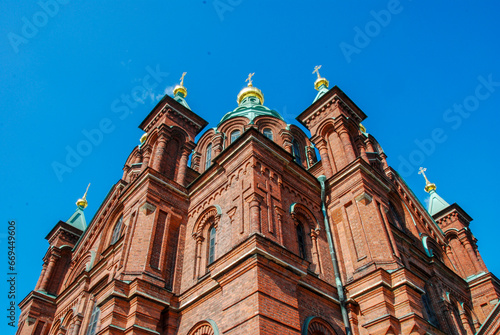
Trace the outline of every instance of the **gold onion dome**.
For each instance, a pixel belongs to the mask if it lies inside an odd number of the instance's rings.
[[[321,65],[317,66],[315,66],[315,68],[313,72],[313,74],[315,73],[317,74],[317,78],[314,84],[315,89],[319,91],[320,88],[323,84],[327,89],[329,85],[328,79],[321,77],[319,73],[319,69],[321,68]]]
[[[76,204],[77,206],[82,208],[83,209],[87,207],[88,203],[86,199],[86,197],[90,184],[90,182],[88,186],[83,197],[77,200]]]
[[[425,174],[426,168],[421,167],[418,173],[423,175],[424,179],[425,177],[426,183],[425,188],[424,188],[426,192],[431,193],[429,192],[434,191],[436,190],[436,186],[435,184],[430,182],[426,176]]]
[[[140,141],[141,145],[144,144],[145,140],[146,142],[147,136],[149,134],[145,133],[141,136]]]
[[[264,96],[261,90],[253,86],[251,77],[255,74],[251,73],[246,80],[247,82],[248,80],[248,86],[242,89],[239,93],[237,97],[237,103],[240,104],[246,97],[253,96],[259,99],[260,102],[263,106],[264,102]]]
[[[181,95],[184,99],[187,95],[187,90],[183,85],[184,76],[187,74],[184,71],[180,79],[181,80],[180,84],[175,86],[173,92],[174,96],[179,95]]]

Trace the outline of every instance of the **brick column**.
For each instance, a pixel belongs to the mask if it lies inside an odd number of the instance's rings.
[[[338,134],[344,147],[345,152],[347,157],[347,165],[356,159],[356,157],[351,141],[347,128],[343,125],[341,125],[337,131]]]
[[[358,150],[360,153],[360,157],[361,155],[362,159],[369,163],[369,161],[368,156],[367,156],[365,147],[361,139],[359,139],[355,142],[357,143]]]
[[[47,268],[47,264],[45,263],[44,262],[42,269],[39,279],[35,287],[35,291],[37,291],[39,289],[45,274]]]
[[[312,252],[313,262],[318,265],[317,266],[318,273],[322,273],[321,264],[318,249],[318,245],[317,238],[319,234],[319,230],[312,229],[310,234],[312,242]]]
[[[382,163],[384,171],[387,167],[388,169],[388,164],[386,159],[387,157],[387,155],[383,152],[379,154],[382,159]]]
[[[195,279],[200,276],[201,270],[201,263],[202,253],[201,251],[202,243],[204,239],[204,237],[200,235],[199,235],[197,236],[196,237],[196,253],[195,262],[194,279]]]
[[[281,130],[280,133],[281,136],[283,141],[283,146],[287,152],[288,152],[293,155],[293,150],[292,145],[293,137],[291,133],[289,131],[285,130]]]
[[[222,150],[223,145],[223,134],[221,133],[216,133],[212,139],[212,145],[214,156],[211,158],[214,158],[218,156]]]
[[[465,274],[455,256],[450,245],[446,245],[446,253],[448,256],[448,257],[454,266],[460,276],[465,276]]]
[[[462,324],[464,327],[467,333],[467,335],[473,335],[474,333],[468,319],[464,309],[465,308],[461,307],[460,312],[460,317]]]
[[[260,207],[261,198],[258,194],[254,193],[248,199],[247,197],[247,202],[249,202],[250,222],[251,228],[251,232],[261,232],[261,228]]]
[[[73,333],[70,335],[78,335],[79,333],[79,332],[81,325],[81,321],[79,318],[75,321],[73,329]]]
[[[165,152],[166,146],[168,139],[165,134],[161,134],[158,139],[157,141],[156,150],[153,157],[153,166],[152,166],[156,171],[160,172],[161,163],[162,163]]]
[[[194,151],[192,157],[191,164],[191,168],[196,171],[199,172],[201,158],[201,154],[198,152]]]
[[[40,290],[46,292],[48,284],[53,272],[56,262],[58,257],[55,255],[51,255],[49,258],[49,263],[48,261],[47,269],[45,272],[44,277],[40,286]]]
[[[369,138],[368,137],[365,141],[366,147],[369,153],[370,152],[375,152],[373,145],[373,144]]]
[[[480,267],[479,269],[477,262],[478,264],[477,258],[468,238],[466,237],[468,236],[464,236],[460,238],[460,241],[466,250],[472,264],[476,272],[476,273],[481,271]]]
[[[179,170],[176,178],[176,182],[182,185],[184,185],[186,174],[187,164],[189,156],[190,152],[191,154],[191,149],[187,148],[188,147],[183,147],[182,150],[182,154],[179,163]]]
[[[151,149],[149,147],[145,149],[143,153],[143,163],[141,167],[141,171],[145,170],[149,165],[151,153]]]
[[[319,139],[315,144],[320,154],[325,175],[328,179],[329,178],[334,175],[333,174],[332,166],[329,157],[328,150],[326,145],[326,141],[323,139]]]

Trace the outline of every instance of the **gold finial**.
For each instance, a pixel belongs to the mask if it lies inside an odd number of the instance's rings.
[[[141,146],[143,143],[144,145],[144,143],[146,140],[148,136],[148,135],[149,134],[145,133],[141,136],[140,141]]]
[[[248,80],[248,85],[249,87],[253,86],[252,83],[252,75],[253,77],[255,73],[251,73],[247,76],[249,77],[244,81],[247,82]]]
[[[426,168],[420,167],[418,174],[422,174],[426,181],[425,191],[429,193],[430,191],[435,190],[436,190],[436,186],[435,184],[430,182],[426,176],[424,172],[428,170]]]
[[[314,84],[315,88],[315,89],[319,91],[319,89],[323,84],[327,89],[329,85],[328,79],[327,81],[325,78],[320,77],[319,69],[323,66],[319,65],[317,66],[315,66],[314,70],[312,73],[312,74],[316,73],[317,74],[317,78]]]
[[[317,75],[318,80],[320,78],[319,69],[323,66],[321,65],[317,66],[315,66],[314,71],[313,70],[312,74],[316,73]]]
[[[82,198],[78,199],[76,203],[78,207],[82,207],[83,209],[87,207],[88,203],[86,199],[86,197],[88,190],[90,186],[90,183],[89,183],[85,192]]]
[[[183,86],[183,82],[184,78],[187,73],[188,72],[183,72],[183,73],[180,79],[180,86]]]
[[[250,73],[245,81],[246,82],[248,82],[248,86],[242,89],[239,93],[237,97],[237,101],[239,105],[245,98],[249,96],[253,96],[259,99],[261,105],[262,104],[264,103],[264,98],[263,94],[259,88],[253,86],[253,84],[252,77],[253,77],[255,73]]]
[[[183,73],[180,79],[180,84],[175,86],[173,92],[174,96],[180,94],[184,99],[187,95],[187,90],[183,85],[184,78],[187,73],[188,72],[183,72]]]

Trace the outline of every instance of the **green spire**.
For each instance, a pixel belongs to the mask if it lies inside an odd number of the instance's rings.
[[[66,222],[67,223],[84,232],[87,226],[84,211],[88,204],[86,197],[90,183],[89,184],[85,193],[83,197],[81,198],[76,202],[77,208],[73,214]]]
[[[435,189],[429,191],[429,196],[430,194],[429,200],[428,211],[431,215],[432,216],[444,209],[448,207],[449,205],[443,198],[439,196],[435,190]]]
[[[428,180],[425,174],[426,168],[420,167],[419,174],[422,174],[426,181],[425,191],[429,193],[430,197],[429,198],[428,211],[430,214],[432,216],[441,211],[450,205],[441,197],[437,194],[436,189],[436,185]]]

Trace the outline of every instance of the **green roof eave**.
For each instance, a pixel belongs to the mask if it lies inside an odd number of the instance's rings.
[[[250,125],[255,119],[260,116],[270,116],[275,117],[283,121],[284,121],[283,117],[276,111],[270,109],[264,106],[260,105],[253,105],[255,106],[248,107],[244,106],[240,106],[234,110],[227,113],[223,117],[219,123],[218,126],[224,122],[230,119],[237,117],[246,117],[249,121]]]

